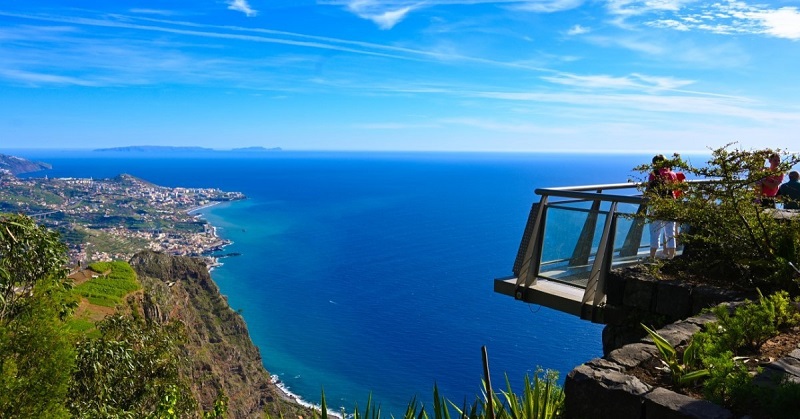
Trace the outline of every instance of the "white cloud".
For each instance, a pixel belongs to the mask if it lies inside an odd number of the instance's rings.
[[[768,34],[776,37],[796,40],[800,40],[800,13],[795,7],[785,7],[775,10],[768,10],[751,13],[750,17],[761,22],[764,27],[764,31]]]
[[[590,28],[588,28],[578,24],[576,24],[571,28],[567,31],[567,35],[574,36],[584,34],[590,32]]]
[[[644,15],[650,13],[658,11],[679,11],[681,4],[691,0],[648,0],[644,1],[634,0],[610,0],[605,4],[610,14],[624,18],[634,16]]]
[[[552,83],[588,89],[632,89],[653,91],[666,90],[674,90],[694,83],[694,81],[688,80],[681,80],[670,77],[662,77],[650,76],[634,73],[628,76],[621,77],[604,75],[590,75],[586,76],[566,73],[562,73],[556,76],[545,76],[541,78]]]
[[[166,16],[174,16],[179,13],[170,10],[148,9],[142,9],[136,8],[128,10],[132,13],[139,14],[153,15]]]
[[[650,21],[650,25],[655,27],[664,28],[674,29],[680,31],[690,31],[689,27],[684,23],[677,20],[671,19],[665,19],[663,20],[659,20],[651,22]]]
[[[33,86],[50,85],[69,85],[90,87],[102,85],[92,81],[74,77],[42,73],[0,68],[0,78],[4,78],[28,84]]]
[[[370,20],[377,24],[380,29],[387,30],[392,28],[401,21],[412,11],[421,6],[423,2],[414,2],[414,3],[402,1],[389,2],[389,5],[384,2],[372,0],[351,0],[346,3],[347,9],[362,19]]]
[[[257,15],[257,11],[251,8],[247,0],[230,0],[229,3],[228,9],[243,12],[247,17],[252,17]]]
[[[482,4],[505,5],[514,10],[542,13],[550,13],[574,9],[584,3],[585,0],[387,0],[318,0],[319,4],[343,7],[363,19],[371,20],[382,29],[391,29],[405,18],[412,12],[420,9],[446,5],[460,5],[464,6]]]
[[[522,1],[517,3],[513,8],[517,10],[545,13],[550,13],[570,10],[578,7],[583,4],[583,0],[534,0],[532,1]]]
[[[800,10],[796,7],[771,8],[764,4],[751,5],[741,1],[716,2],[710,3],[681,0],[652,0],[648,1],[628,0],[611,0],[606,4],[610,14],[617,17],[616,23],[629,25],[634,17],[640,17],[643,24],[653,27],[683,31],[699,30],[721,35],[763,35],[792,40],[800,40]],[[650,19],[649,15],[657,15]]]

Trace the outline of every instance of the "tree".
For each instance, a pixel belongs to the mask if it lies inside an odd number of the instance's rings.
[[[5,214],[0,216],[0,321],[12,319],[27,299],[32,295],[34,287],[38,287],[40,291],[53,295],[59,293],[65,296],[70,287],[70,282],[66,279],[67,248],[59,239],[58,233],[36,224],[33,219],[23,215]],[[60,307],[61,314],[68,315],[70,306]]]
[[[66,261],[66,248],[58,240],[57,234],[35,224],[34,220],[21,215],[0,215],[0,418],[68,417],[64,402],[74,362],[73,343],[63,321],[75,305],[69,294],[70,285],[64,268]]]
[[[120,416],[147,417],[155,415],[159,409],[173,413],[178,417],[184,417],[194,410],[195,404],[187,386],[178,376],[179,351],[178,344],[183,335],[182,324],[178,322],[162,325],[146,321],[137,317],[119,313],[108,317],[98,324],[99,338],[86,338],[78,344],[77,365],[69,393],[69,408],[76,417],[97,417]]]
[[[778,172],[784,173],[800,161],[800,156],[772,149],[742,150],[730,144],[712,151],[711,159],[704,166],[694,167],[676,155],[667,163],[684,171],[690,179],[700,179],[706,182],[676,184],[674,188],[683,190],[679,200],[644,191],[649,200],[646,218],[674,220],[690,228],[681,233],[680,239],[686,246],[684,262],[690,270],[706,276],[729,281],[735,284],[749,287],[760,286],[766,289],[795,288],[793,264],[797,267],[800,260],[800,220],[796,217],[782,218],[773,210],[763,208],[759,203],[760,194],[758,185],[770,176]],[[764,167],[765,160],[773,153],[781,155],[781,163],[775,171]],[[640,171],[652,171],[652,166],[639,166]]]

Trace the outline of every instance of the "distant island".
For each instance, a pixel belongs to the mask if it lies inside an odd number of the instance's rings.
[[[235,148],[227,150],[221,150],[203,147],[193,146],[166,146],[144,145],[138,146],[131,146],[107,148],[95,149],[94,152],[127,152],[140,153],[169,152],[192,153],[205,153],[248,152],[265,152],[282,151],[280,147],[269,148],[257,146],[240,148]]]
[[[20,157],[0,154],[0,171],[4,171],[14,175],[52,169],[50,164],[39,162],[34,162]]]

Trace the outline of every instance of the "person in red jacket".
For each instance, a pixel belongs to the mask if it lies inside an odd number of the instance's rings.
[[[647,190],[661,197],[674,199],[674,184],[678,182],[678,178],[675,172],[673,172],[666,158],[661,154],[653,156],[652,164],[653,169],[648,176]],[[650,257],[655,258],[659,248],[659,244],[662,234],[665,238],[663,256],[668,259],[672,259],[675,256],[676,242],[675,234],[676,228],[674,221],[659,220],[652,220],[649,225],[650,237]]]
[[[778,170],[781,162],[781,158],[778,154],[774,153],[768,157],[769,166],[768,171],[773,173],[763,179],[759,182],[760,192],[760,199],[762,207],[769,208],[775,208],[775,198],[778,192],[780,186],[784,178],[784,174]]]

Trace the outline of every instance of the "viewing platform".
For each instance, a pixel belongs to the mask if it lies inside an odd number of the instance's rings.
[[[644,218],[638,215],[644,213],[646,201],[636,183],[611,184],[536,189],[535,193],[542,198],[532,206],[512,271],[513,276],[495,279],[494,290],[523,302],[541,305],[602,324],[606,295],[606,279],[610,269],[641,263],[649,258],[649,232]],[[676,253],[681,255],[680,245]]]

